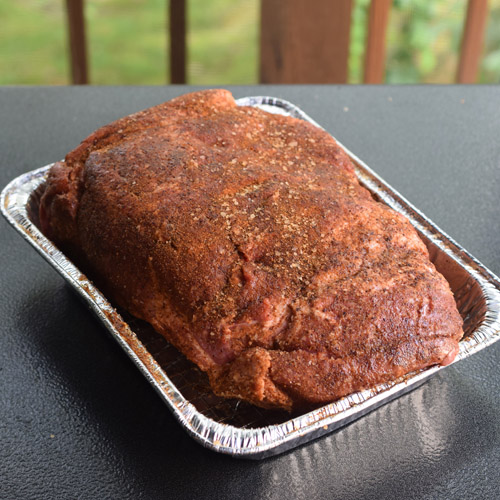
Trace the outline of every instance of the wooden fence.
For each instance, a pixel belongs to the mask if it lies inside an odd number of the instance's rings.
[[[260,83],[347,83],[350,28],[353,0],[261,0],[260,33]],[[456,83],[474,83],[477,78],[488,12],[488,0],[468,0],[456,79]],[[364,83],[383,83],[386,60],[386,35],[392,0],[371,0],[369,10],[365,48]],[[72,84],[89,84],[84,8],[84,0],[66,0],[70,50]],[[170,58],[169,74],[171,83],[186,83],[186,0],[167,0],[169,15],[168,29]]]

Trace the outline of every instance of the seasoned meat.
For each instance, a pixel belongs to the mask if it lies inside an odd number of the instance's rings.
[[[43,232],[78,262],[114,302],[150,324],[207,374],[215,394],[240,398],[260,406],[287,408],[318,405],[430,365],[450,363],[457,354],[462,322],[447,282],[430,263],[427,249],[407,219],[373,198],[358,182],[349,159],[329,134],[304,121],[236,105],[230,93],[221,89],[196,92],[121,119],[96,131],[51,170],[39,210]]]

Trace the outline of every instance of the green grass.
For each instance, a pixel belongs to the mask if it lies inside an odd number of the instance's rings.
[[[257,83],[257,61],[259,0],[210,0],[188,0],[188,23],[190,27],[188,38],[189,57],[188,72],[188,80],[193,83],[210,85],[223,83],[244,84]]]
[[[87,0],[85,4],[90,81],[95,84],[164,84],[168,82],[167,2],[163,0]],[[259,0],[188,0],[188,79],[191,83],[204,84],[229,83],[253,83],[257,81],[257,24]],[[0,84],[70,84],[64,4],[63,0],[0,0]]]
[[[85,0],[90,82],[96,84],[168,84],[167,2],[163,0]],[[387,44],[386,82],[391,83],[454,82],[466,0],[394,0],[390,17]],[[188,83],[209,85],[258,83],[258,50],[259,0],[188,0]],[[0,84],[70,84],[65,9],[64,0],[0,0]],[[489,0],[490,13],[480,77],[480,82],[500,82],[500,0]],[[349,82],[356,83],[362,82],[364,48],[369,0],[355,0],[352,19],[349,65]]]
[[[66,55],[66,36],[64,22],[63,2],[51,0],[30,0],[16,1],[0,0],[0,84],[63,84],[68,83],[68,63]]]
[[[168,58],[166,29],[166,2],[162,0],[140,0],[130,1],[108,0],[87,0],[85,13],[87,21],[90,70],[90,79],[93,84],[165,84],[167,77]]]

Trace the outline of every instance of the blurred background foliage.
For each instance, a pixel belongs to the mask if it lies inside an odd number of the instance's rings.
[[[167,7],[165,0],[85,0],[90,78],[92,84],[163,84],[168,82]],[[467,0],[394,0],[388,30],[386,68],[386,83],[453,83],[455,76]],[[252,84],[258,82],[258,58],[259,0],[188,0],[188,82],[194,84]],[[64,0],[0,0],[0,84],[70,84]],[[489,0],[490,9],[479,81],[483,83],[500,83],[500,0]],[[355,0],[352,17],[349,69],[349,83],[362,82],[364,48],[369,0]]]

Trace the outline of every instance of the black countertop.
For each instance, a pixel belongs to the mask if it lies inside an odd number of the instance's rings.
[[[500,487],[500,342],[441,372],[423,386],[334,433],[288,453],[259,462],[233,459],[204,449],[185,434],[149,384],[62,279],[2,218],[0,233],[0,498],[118,498],[199,498],[220,499],[343,498],[497,498]],[[302,108],[496,274],[500,274],[500,87],[478,86],[377,87],[350,86],[263,86],[255,87],[229,87],[236,96],[271,95],[288,99]],[[192,86],[148,87],[0,88],[0,187],[22,173],[62,158],[95,128],[114,119],[194,89]]]

